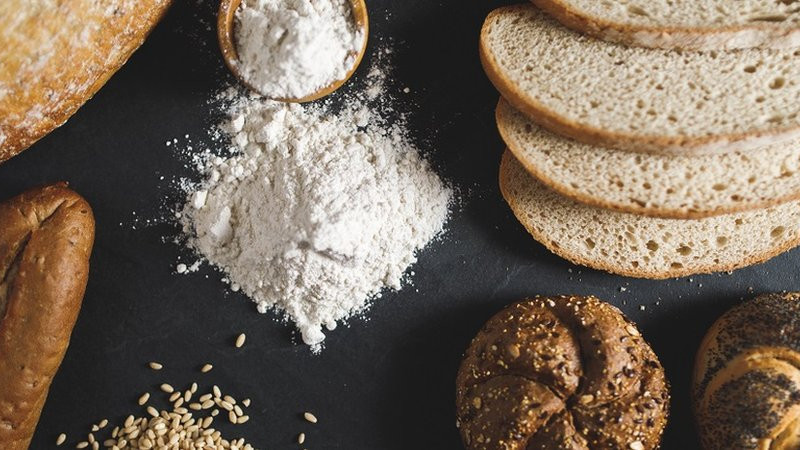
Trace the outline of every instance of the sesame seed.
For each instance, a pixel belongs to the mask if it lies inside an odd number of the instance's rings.
[[[105,428],[108,424],[108,419],[102,419],[98,425],[99,428],[101,429]]]
[[[644,450],[644,446],[641,441],[634,441],[629,444],[629,448],[632,450]]]
[[[150,368],[154,370],[161,370],[163,367],[164,366],[160,363],[156,362],[150,362],[149,365]]]
[[[62,434],[59,434],[55,442],[56,446],[60,446],[61,445],[65,442],[67,437],[65,433],[60,433]]]
[[[305,412],[303,415],[304,419],[309,422],[315,424],[319,421],[318,420],[316,416],[309,412]]]
[[[145,403],[146,404],[150,397],[150,394],[146,392],[140,396],[138,400],[138,404],[142,407]]]
[[[236,424],[237,422],[237,418],[236,414],[232,411],[229,411],[228,417],[230,422],[233,424]]]
[[[213,392],[215,397],[222,397],[222,394],[220,388],[216,385],[214,385],[212,389]]]
[[[148,414],[149,414],[154,417],[159,417],[159,413],[158,412],[154,407],[150,406],[148,406],[146,410]]]
[[[175,392],[174,388],[170,384],[164,383],[160,385],[160,389],[164,392],[166,393],[170,393],[170,394]]]
[[[249,416],[248,415],[239,416],[236,423],[238,424],[242,424],[248,421],[249,420]]]
[[[207,373],[210,372],[213,368],[213,366],[214,365],[206,363],[208,364],[203,365],[201,369],[199,370],[203,373]]]
[[[235,343],[236,348],[240,348],[244,345],[246,338],[245,334],[243,333],[239,335],[236,340]]]
[[[298,435],[297,442],[299,444],[303,444],[305,441],[305,433],[301,433]]]
[[[195,382],[193,382],[190,388],[190,390],[191,394],[192,394],[196,393],[198,388],[198,384]]]
[[[178,400],[179,399],[183,399],[180,392],[175,392],[170,395],[169,400],[170,402],[174,402]]]
[[[247,398],[243,400],[242,403],[245,407],[249,407],[251,403],[251,400],[248,398]]]
[[[87,448],[89,445],[90,444],[86,441],[81,441],[76,445],[76,449],[80,449]]]

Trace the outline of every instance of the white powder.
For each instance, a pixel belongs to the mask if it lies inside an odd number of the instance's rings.
[[[202,189],[190,194],[182,215],[187,232],[197,233],[191,242],[210,262],[224,269],[234,290],[239,288],[257,303],[260,313],[277,307],[299,327],[304,342],[318,349],[325,337],[321,328],[334,329],[337,322],[360,312],[385,288],[401,289],[404,271],[417,260],[415,254],[441,231],[448,214],[451,193],[419,155],[400,125],[388,127],[357,101],[335,115],[313,108],[249,98],[234,106],[226,126],[236,154],[229,158],[211,158],[204,169],[208,178]]]
[[[272,98],[303,98],[344,78],[352,67],[366,36],[356,25],[349,0],[243,0],[236,14],[235,33],[239,69],[245,80],[260,92]]]

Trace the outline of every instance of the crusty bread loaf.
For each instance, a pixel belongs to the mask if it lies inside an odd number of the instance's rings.
[[[699,0],[675,2],[655,2],[651,0],[532,0],[535,4],[555,17],[566,26],[601,39],[631,45],[655,48],[676,48],[701,50],[753,48],[788,48],[800,45],[800,9],[793,1],[731,0]]]
[[[0,320],[0,447],[4,450],[27,450],[52,380],[63,358],[79,311],[87,281],[89,260],[94,238],[94,219],[88,203],[64,184],[56,184],[29,191],[0,204]]]
[[[531,4],[496,9],[488,16],[481,31],[480,54],[486,73],[501,93],[513,106],[550,131],[590,144],[635,151],[685,155],[749,149],[800,136],[800,102],[796,101],[800,88],[800,50],[744,50],[733,52],[679,52],[628,47],[596,40],[567,29]]]
[[[800,198],[800,138],[747,151],[693,157],[643,154],[596,147],[556,135],[541,128],[501,99],[496,110],[497,126],[509,149],[523,166],[543,183],[563,195],[594,206],[657,217],[676,218],[698,218],[767,207]]]
[[[63,0],[55,2],[36,0],[2,0],[0,4],[0,112],[0,162],[13,156],[64,122],[101,87],[142,43],[147,34],[165,12],[172,0]]]
[[[761,262],[800,244],[800,202],[794,201],[766,209],[691,220],[654,218],[596,208],[568,199],[546,188],[528,173],[516,159],[507,151],[503,157],[500,170],[500,189],[515,215],[536,240],[558,255],[575,263],[623,275],[656,279],[720,271],[726,271]]]
[[[720,317],[709,330],[698,350],[693,379],[692,398],[702,444],[708,450],[751,449],[792,450],[800,448],[800,320],[800,293],[764,295],[733,308]]]
[[[637,329],[618,309],[593,297],[538,297],[513,304],[492,317],[473,340],[467,350],[456,379],[457,423],[467,450],[633,449],[640,450],[657,448],[667,420],[669,395],[663,369],[654,353]]]

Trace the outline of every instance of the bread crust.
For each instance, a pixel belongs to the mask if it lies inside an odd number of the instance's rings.
[[[698,219],[734,213],[763,209],[800,199],[800,190],[795,192],[766,201],[752,202],[745,205],[736,204],[726,207],[711,208],[704,210],[674,209],[660,208],[632,203],[621,204],[612,202],[601,197],[587,195],[551,177],[539,167],[524,157],[524,151],[509,134],[503,125],[502,114],[502,105],[503,99],[501,98],[495,110],[496,123],[499,132],[508,149],[526,170],[549,188],[570,199],[595,207],[627,213],[659,218],[682,219]]]
[[[500,191],[520,222],[532,237],[556,255],[576,265],[581,265],[619,275],[637,278],[658,279],[676,278],[691,275],[730,271],[764,262],[795,247],[800,246],[800,235],[799,235],[779,246],[758,254],[754,254],[742,260],[732,264],[726,264],[706,265],[694,267],[671,268],[663,271],[635,270],[611,265],[604,261],[591,259],[579,254],[574,254],[567,251],[555,242],[549,240],[535,229],[525,218],[524,207],[518,204],[515,198],[508,190],[510,171],[510,165],[514,158],[511,152],[507,150],[502,157],[499,178]]]
[[[498,91],[512,106],[549,131],[587,144],[624,150],[634,152],[686,156],[748,150],[761,146],[780,142],[800,136],[800,126],[772,130],[771,132],[760,130],[722,135],[692,136],[673,136],[641,135],[611,131],[579,123],[550,110],[517,87],[515,83],[503,74],[498,63],[487,46],[488,30],[494,17],[507,12],[522,10],[533,6],[524,4],[499,8],[489,13],[481,30],[479,56],[486,75]]]
[[[730,50],[750,48],[779,49],[800,47],[800,26],[793,28],[771,26],[766,23],[755,23],[736,25],[697,27],[664,26],[654,27],[625,24],[588,15],[563,0],[531,0],[533,4],[546,12],[567,27],[606,41],[648,48],[697,50]]]
[[[90,0],[68,0],[58,2],[58,7],[42,7],[41,2],[21,0],[7,0],[0,3],[0,23],[14,25],[0,32],[0,85],[7,87],[0,95],[0,163],[14,156],[63,123],[102,87],[140,45],[171,4],[171,0],[108,0],[101,2]]]
[[[796,448],[795,445],[780,442],[782,438],[795,439],[800,428],[800,405],[797,401],[800,391],[800,330],[797,324],[797,316],[800,311],[800,293],[765,294],[734,307],[723,314],[709,329],[697,350],[692,382],[692,402],[703,449],[756,448],[755,443],[770,442],[769,449]]]
[[[0,221],[3,225],[0,235],[0,387],[0,448],[7,450],[27,450],[35,429],[52,380],[65,354],[73,327],[79,312],[88,277],[90,255],[94,239],[94,221],[90,205],[62,182],[29,191],[0,204]]]

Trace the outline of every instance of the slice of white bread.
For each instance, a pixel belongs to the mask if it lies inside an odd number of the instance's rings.
[[[763,208],[800,198],[800,138],[748,151],[692,157],[642,154],[610,149],[589,145],[556,135],[541,128],[501,98],[496,110],[497,126],[508,148],[526,169],[547,186],[563,195],[594,206],[657,217],[676,218],[698,218],[734,212]]]
[[[486,73],[501,93],[512,105],[548,130],[591,144],[642,152],[655,152],[685,155],[754,148],[800,135],[800,50],[743,50],[732,52],[681,52],[627,47],[590,38],[565,28],[533,5],[527,4],[497,9],[488,15],[481,32],[480,53]]]
[[[800,6],[797,2],[778,0],[698,0],[671,2],[647,0],[532,0],[534,4],[545,10],[567,26],[602,39],[632,45],[655,48],[675,48],[703,50],[753,48],[786,48],[800,46]]]
[[[800,202],[791,202],[766,209],[693,220],[655,218],[595,208],[566,198],[548,189],[529,174],[508,150],[503,157],[500,170],[500,189],[515,215],[535,239],[554,253],[574,263],[626,276],[658,279],[730,270],[762,262],[800,244]]]

